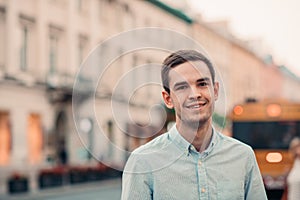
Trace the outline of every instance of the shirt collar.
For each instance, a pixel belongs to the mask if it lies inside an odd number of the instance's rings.
[[[170,139],[177,147],[186,152],[189,153],[189,149],[191,145],[186,139],[182,137],[182,136],[178,131],[176,127],[176,123],[169,131],[169,137]]]
[[[178,131],[175,124],[169,131],[169,137],[172,142],[178,147],[182,150],[184,150],[188,155],[193,148],[195,152],[196,151],[194,147],[193,147],[191,143],[190,143],[184,138],[182,136]],[[213,148],[217,142],[218,138],[217,139],[217,134],[214,128],[213,129],[212,137],[210,143],[208,147],[203,153],[207,153],[206,154],[210,153]]]
[[[209,145],[205,151],[203,152],[206,153],[207,153],[207,154],[211,152],[217,141],[217,134],[214,128],[212,128],[212,137]]]

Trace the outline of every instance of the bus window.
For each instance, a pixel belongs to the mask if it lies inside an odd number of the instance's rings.
[[[300,136],[300,122],[234,122],[232,131],[233,133],[233,137],[249,145],[255,149],[288,149],[289,144],[292,138],[296,136]]]

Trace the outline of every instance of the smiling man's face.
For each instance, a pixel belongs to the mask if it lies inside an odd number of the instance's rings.
[[[168,108],[174,108],[176,113],[176,121],[179,126],[182,122],[187,125],[199,125],[206,122],[211,118],[214,108],[214,103],[218,96],[219,85],[217,82],[213,83],[211,75],[209,69],[205,63],[201,61],[196,61],[192,62],[186,62],[172,68],[169,73],[169,82],[170,94],[164,91],[163,92],[163,96],[165,103]]]

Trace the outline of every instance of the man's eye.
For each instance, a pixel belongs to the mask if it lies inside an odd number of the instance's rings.
[[[206,82],[201,82],[197,85],[202,86],[207,86],[209,84]]]
[[[177,90],[182,90],[187,88],[187,86],[181,86],[177,87]]]

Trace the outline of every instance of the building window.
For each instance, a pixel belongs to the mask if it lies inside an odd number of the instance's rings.
[[[77,0],[76,3],[77,9],[80,13],[83,9],[83,1],[81,0]]]
[[[132,59],[132,67],[133,71],[130,73],[134,74],[132,76],[133,78],[131,80],[131,90],[129,91],[134,91],[136,88],[137,84],[137,80],[138,76],[137,72],[138,58],[137,54],[133,54]]]
[[[27,130],[28,144],[28,156],[29,162],[32,164],[38,163],[41,161],[42,157],[43,137],[42,128],[41,119],[40,115],[35,113],[30,113],[28,117],[28,126]]]
[[[27,70],[28,62],[27,64],[28,57],[27,59],[28,49],[28,27],[24,26],[25,27],[22,27],[21,37],[22,37],[21,39],[22,43],[21,41],[20,58],[20,67],[21,71],[25,71]]]
[[[83,14],[84,14],[84,15],[88,13],[88,8],[90,1],[82,0],[76,0],[76,8],[78,12],[78,13]]]
[[[109,145],[108,148],[108,158],[112,158],[114,155],[114,150],[113,145],[115,144],[114,131],[114,125],[112,120],[110,120],[107,122],[108,132]]]
[[[146,60],[148,61],[145,63],[147,63],[145,67],[146,67],[146,71],[145,76],[146,74],[145,78],[146,82],[147,85],[145,85],[146,87],[145,86],[147,98],[149,100],[151,100],[152,96],[151,94],[152,92],[153,85],[149,84],[152,82],[152,74],[153,76],[152,71],[153,71],[152,69],[151,62],[150,60]]]
[[[78,11],[81,11],[83,6],[82,3],[83,3],[82,0],[77,0],[76,2]]]
[[[54,73],[55,72],[57,67],[58,49],[58,37],[55,35],[50,35],[49,42],[49,61],[50,69],[50,73]]]
[[[82,35],[79,36],[78,49],[78,65],[79,67],[82,63],[84,59],[87,54],[87,50],[88,38],[86,36]]]
[[[9,113],[7,112],[0,111],[0,166],[3,165],[7,165],[9,161],[11,150],[11,133],[9,119]]]
[[[6,31],[5,24],[5,13],[3,9],[2,11],[0,7],[0,70],[4,68],[5,62],[5,46],[6,42],[4,41],[6,41],[5,36],[6,35],[5,32]]]
[[[66,65],[68,51],[66,49],[66,40],[64,40],[63,36],[63,31],[60,27],[50,25],[49,37],[48,41],[48,55],[49,67],[49,71],[51,74],[55,73],[62,72]]]
[[[26,72],[30,70],[34,65],[35,67],[36,54],[35,50],[36,50],[35,46],[37,46],[33,43],[35,43],[35,27],[34,25],[35,21],[33,18],[26,16],[21,15],[19,19],[20,19],[20,32],[19,55],[19,69],[24,72]]]

